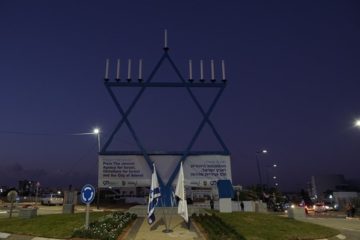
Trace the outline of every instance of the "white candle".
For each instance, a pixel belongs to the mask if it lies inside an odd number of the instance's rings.
[[[142,79],[142,59],[139,59],[139,79]]]
[[[211,80],[215,80],[214,64],[214,60],[211,60]]]
[[[131,79],[131,59],[128,59],[128,79]]]
[[[189,63],[189,79],[192,80],[193,79],[192,74],[192,61],[190,58]]]
[[[117,59],[117,68],[116,79],[120,79],[120,59]]]
[[[204,79],[203,72],[203,60],[200,60],[200,80],[203,80]]]
[[[165,29],[164,32],[164,39],[165,37],[164,42],[164,47],[167,48],[168,46],[167,39],[168,41],[167,36],[167,29]]]
[[[225,80],[226,79],[225,70],[225,63],[223,59],[222,62],[222,80]]]
[[[109,59],[106,59],[106,63],[105,74],[105,79],[109,79]]]

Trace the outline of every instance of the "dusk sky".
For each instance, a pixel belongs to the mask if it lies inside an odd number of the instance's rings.
[[[68,1],[14,1],[0,1],[0,110],[0,185],[16,186],[19,179],[39,180],[43,186],[80,186],[85,183],[95,183],[97,172],[97,136],[75,134],[91,132],[94,127],[101,127],[101,144],[105,142],[121,117],[103,84],[106,58],[110,58],[110,78],[115,79],[115,64],[117,57],[122,60],[121,79],[126,79],[126,62],[129,57],[134,61],[133,80],[137,80],[137,61],[143,58],[143,77],[147,77],[163,54],[165,28],[168,32],[169,53],[183,75],[188,79],[188,59],[194,60],[194,78],[199,80],[199,60],[205,60],[205,78],[210,79],[210,59],[216,60],[216,76],[220,79],[220,60],[225,59],[227,86],[210,118],[231,152],[233,183],[246,186],[259,183],[255,157],[256,151],[266,148],[270,154],[259,157],[265,179],[267,166],[277,162],[276,173],[281,190],[298,190],[306,185],[312,175],[327,174],[344,174],[347,179],[359,178],[360,160],[360,129],[354,128],[354,120],[360,116],[360,3],[356,1],[182,1]],[[184,150],[202,118],[185,89],[146,90],[130,117],[134,128],[148,150]],[[126,150],[137,150],[135,143],[125,125],[120,131],[111,149]],[[207,125],[198,140],[195,149],[222,150],[210,129]],[[180,81],[165,63],[154,81]],[[137,93],[137,89],[120,89],[119,98],[126,108]],[[199,89],[196,93],[206,108],[216,93],[210,89]]]

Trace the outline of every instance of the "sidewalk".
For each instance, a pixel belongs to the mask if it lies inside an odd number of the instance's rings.
[[[4,233],[0,232],[0,240],[4,239],[9,240],[57,240],[59,239],[48,238],[38,237],[22,235],[12,234]]]
[[[173,230],[168,233],[163,232],[166,228],[164,220],[161,218],[157,220],[153,225],[149,225],[146,218],[137,218],[136,222],[133,225],[127,236],[124,237],[124,240],[172,240],[176,239],[189,240],[201,240],[205,239],[196,226],[192,222],[189,230],[187,225],[182,218],[178,215],[172,215],[170,221],[170,216],[167,217],[166,221],[170,222],[168,229]]]

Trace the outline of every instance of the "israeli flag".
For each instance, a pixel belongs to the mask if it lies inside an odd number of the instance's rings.
[[[154,215],[155,207],[158,202],[158,198],[161,197],[160,189],[156,172],[155,166],[153,163],[153,171],[151,181],[151,186],[149,196],[148,209],[147,214],[148,212],[148,223],[151,224],[154,222],[155,222],[155,213]]]

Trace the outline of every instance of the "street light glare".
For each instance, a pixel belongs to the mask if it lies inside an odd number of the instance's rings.
[[[355,125],[356,127],[360,127],[360,119],[359,119],[355,121]]]
[[[263,150],[262,151],[263,154],[265,154],[269,152],[265,149]]]
[[[100,129],[99,128],[95,128],[93,131],[94,134],[99,134],[100,133]]]

